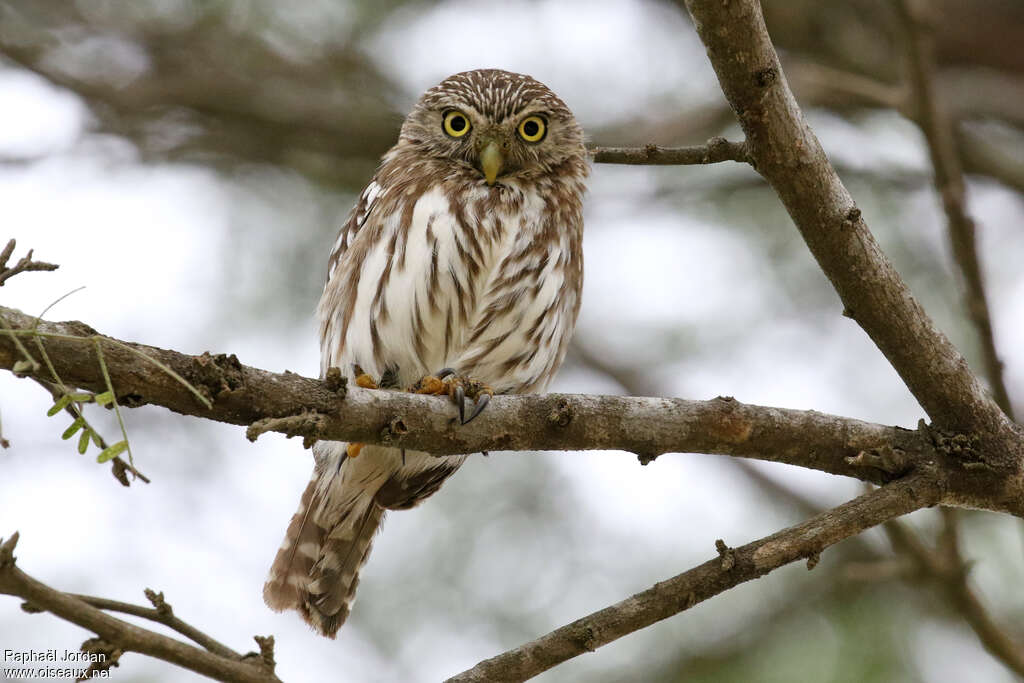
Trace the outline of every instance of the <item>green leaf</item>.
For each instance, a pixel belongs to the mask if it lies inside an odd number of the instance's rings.
[[[101,436],[96,432],[92,430],[89,430],[90,435],[94,443],[97,447],[102,448],[103,444]]]
[[[49,416],[53,416],[65,409],[71,401],[71,396],[68,394],[64,394],[58,399],[52,407],[48,410],[47,415]]]
[[[82,433],[79,439],[78,446],[78,452],[81,454],[85,454],[89,443],[92,432],[92,430],[87,427]]]
[[[107,391],[100,394],[95,395],[94,399],[97,404],[101,406],[105,406],[113,402],[115,399],[114,395],[112,391]]]
[[[103,450],[97,457],[97,462],[102,463],[106,462],[118,456],[128,448],[128,443],[126,440],[122,440]]]
[[[86,392],[79,392],[75,393],[65,394],[72,400],[78,403],[87,403],[93,401],[94,394]]]
[[[78,417],[64,432],[61,437],[63,440],[67,440],[71,438],[77,431],[85,425],[85,421],[83,417]]]

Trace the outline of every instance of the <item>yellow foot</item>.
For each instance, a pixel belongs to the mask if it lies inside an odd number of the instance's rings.
[[[355,377],[355,382],[358,387],[369,389],[380,389],[378,382],[361,368],[359,364],[353,364],[353,370]],[[347,457],[351,459],[358,457],[365,444],[354,442],[348,444],[346,449]]]
[[[461,424],[467,424],[477,417],[486,407],[494,393],[490,386],[466,376],[460,375],[450,368],[446,368],[434,375],[428,375],[420,379],[408,390],[413,393],[448,396],[457,406]],[[473,411],[467,419],[465,415],[465,404],[466,398],[472,399],[475,403]]]
[[[378,389],[379,386],[376,380],[363,370],[359,364],[353,364],[353,370],[355,377],[355,382],[358,387],[369,389]]]

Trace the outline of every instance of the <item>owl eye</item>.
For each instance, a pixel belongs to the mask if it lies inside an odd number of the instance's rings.
[[[545,136],[547,127],[544,118],[534,115],[525,118],[518,124],[518,132],[521,138],[526,142],[535,143],[541,141]]]
[[[445,133],[454,138],[458,138],[464,136],[470,129],[470,123],[468,117],[461,112],[456,110],[451,110],[444,114],[443,121],[443,128]]]

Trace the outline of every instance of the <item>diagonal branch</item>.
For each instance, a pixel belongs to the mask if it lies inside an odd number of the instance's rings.
[[[895,517],[936,504],[942,495],[925,475],[911,475],[809,519],[802,523],[738,548],[729,548],[720,542],[718,557],[618,603],[575,621],[533,641],[480,663],[471,669],[448,679],[447,683],[490,683],[524,681],[578,655],[590,652],[617,639],[688,609],[739,584],[761,577],[782,566],[806,558],[812,568],[823,550],[840,541]]]
[[[145,595],[155,606],[150,608],[100,597],[77,594],[68,595],[98,609],[122,613],[147,619],[165,625],[183,635],[213,654],[226,658],[242,659],[242,655],[233,650],[174,615],[171,606],[164,601],[163,594],[146,589]],[[37,607],[27,602],[22,609],[28,607],[31,612]]]
[[[160,659],[218,680],[248,683],[280,683],[263,656],[240,656],[228,649],[229,654],[204,650],[113,617],[77,596],[58,591],[32,578],[17,567],[13,553],[18,537],[16,533],[0,546],[0,593],[19,597],[28,602],[33,610],[44,610],[96,634],[105,641],[123,651],[132,651]]]
[[[1002,486],[1019,477],[1024,465],[1024,445],[1018,429],[992,401],[959,352],[934,325],[882,251],[797,106],[767,32],[758,0],[736,0],[726,3],[703,0],[685,0],[723,90],[745,132],[748,150],[756,168],[777,192],[815,258],[845,305],[845,314],[857,321],[887,358],[933,421],[942,429],[970,433],[987,454],[983,465],[1001,473]],[[997,497],[1015,495],[1006,490]]]
[[[1008,416],[1013,417],[1010,399],[1003,377],[1003,366],[996,349],[989,306],[984,285],[984,278],[977,251],[975,223],[968,214],[966,204],[966,186],[963,169],[957,150],[954,125],[938,95],[935,80],[934,48],[923,17],[918,16],[907,0],[897,0],[896,4],[905,27],[909,69],[909,79],[916,106],[914,119],[924,134],[935,173],[934,181],[945,211],[952,250],[965,287],[964,298],[969,315],[979,335],[986,374],[996,402]]]

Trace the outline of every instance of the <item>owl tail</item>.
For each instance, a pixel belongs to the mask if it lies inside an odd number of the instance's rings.
[[[348,617],[359,580],[359,571],[369,556],[373,538],[383,519],[384,510],[369,497],[362,496],[345,500],[340,507],[323,504],[324,488],[318,489],[318,479],[315,475],[302,495],[299,507],[289,525],[283,542],[271,567],[264,589],[264,601],[274,611],[296,609],[319,634],[332,638]],[[320,526],[322,516],[335,522],[330,527]],[[331,507],[330,515],[322,514]]]

